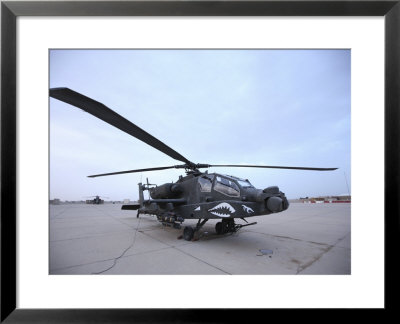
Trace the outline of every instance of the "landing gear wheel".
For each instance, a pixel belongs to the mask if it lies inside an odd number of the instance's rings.
[[[233,219],[228,219],[230,220],[222,220],[222,222],[220,222],[216,223],[215,228],[217,234],[220,235],[228,233],[232,233],[236,231],[235,228],[235,224]]]
[[[222,228],[223,234],[225,234],[231,232],[231,222],[223,222],[223,226]]]
[[[193,239],[194,235],[194,229],[192,227],[188,226],[187,225],[184,229],[183,236],[186,241],[191,241]]]
[[[217,222],[215,226],[216,233],[219,235],[223,234],[223,226],[222,222]]]

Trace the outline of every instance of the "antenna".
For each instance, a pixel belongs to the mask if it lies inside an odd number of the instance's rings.
[[[348,183],[346,175],[347,174],[343,171],[345,179],[348,192],[349,197],[351,195],[350,192]]]
[[[147,186],[148,190],[148,199],[150,199],[151,198],[149,185],[148,177],[146,177]]]

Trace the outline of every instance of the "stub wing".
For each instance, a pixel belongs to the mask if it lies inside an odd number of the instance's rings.
[[[124,210],[138,210],[140,208],[140,204],[130,204],[128,205],[122,205],[121,209]]]

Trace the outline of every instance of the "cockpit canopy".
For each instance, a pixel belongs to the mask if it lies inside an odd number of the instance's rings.
[[[231,176],[215,174],[204,174],[198,178],[198,182],[200,186],[200,192],[211,192],[212,187],[216,191],[228,196],[235,197],[240,197],[240,188],[254,188],[251,183],[247,180]]]

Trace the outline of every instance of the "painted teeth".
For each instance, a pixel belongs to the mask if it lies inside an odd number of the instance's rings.
[[[211,209],[207,210],[214,215],[221,217],[228,217],[235,212],[235,210],[230,204],[226,203],[220,203],[220,204]]]
[[[227,214],[222,214],[221,212],[221,214],[217,212],[212,212],[212,214],[213,214],[220,217],[228,217],[231,215]]]
[[[229,212],[234,213],[235,211],[235,210],[230,204],[226,203],[221,203],[208,211],[212,212],[210,211],[216,211],[214,210],[225,208],[229,210]]]

